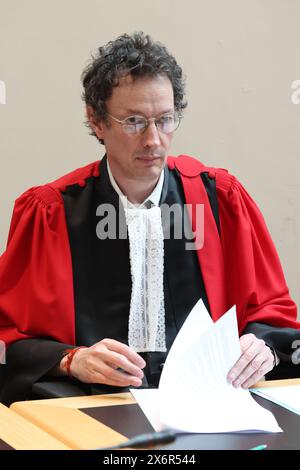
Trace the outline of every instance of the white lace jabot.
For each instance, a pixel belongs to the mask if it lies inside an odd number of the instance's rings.
[[[128,345],[138,352],[153,351],[166,351],[164,294],[163,283],[164,261],[164,241],[160,207],[158,206],[163,184],[164,175],[163,171],[153,192],[138,208],[131,204],[123,194],[114,179],[107,161],[108,172],[111,183],[121,199],[124,207],[129,239],[131,276],[132,280],[132,287],[128,331]],[[149,205],[154,206],[148,209]]]

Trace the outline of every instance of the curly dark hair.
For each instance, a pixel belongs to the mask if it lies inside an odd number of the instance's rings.
[[[98,53],[96,57],[92,57],[92,61],[82,73],[82,80],[84,91],[82,97],[86,104],[93,108],[96,119],[107,119],[106,101],[111,97],[114,87],[118,86],[120,79],[128,74],[132,76],[134,80],[146,76],[150,76],[164,75],[169,78],[173,87],[175,110],[181,114],[187,103],[184,98],[185,86],[181,67],[177,63],[174,57],[169,53],[164,45],[158,42],[154,42],[150,36],[142,32],[136,32],[132,35],[125,34],[112,41],[98,49]],[[91,135],[95,135],[93,131]]]

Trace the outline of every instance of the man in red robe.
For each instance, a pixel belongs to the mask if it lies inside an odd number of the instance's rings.
[[[164,46],[141,33],[131,36],[123,35],[99,50],[99,54],[83,74],[83,81],[88,123],[92,132],[105,147],[106,155],[102,160],[79,169],[47,185],[31,188],[16,201],[6,251],[0,259],[0,339],[7,344],[7,364],[1,367],[1,400],[5,403],[32,397],[32,387],[37,381],[58,379],[65,385],[75,382],[83,393],[96,393],[134,386],[156,386],[167,354],[180,328],[192,307],[201,297],[214,321],[236,304],[242,354],[227,376],[233,385],[247,388],[265,376],[282,370],[285,374],[298,376],[299,369],[292,359],[294,341],[300,338],[296,307],[289,294],[277,253],[258,208],[239,182],[225,170],[210,168],[189,156],[167,157],[172,138],[185,106],[182,70]],[[170,207],[177,205],[180,209],[180,220],[194,235],[194,250],[186,250],[190,235],[175,236],[179,218],[163,218],[163,205]],[[118,218],[113,235],[99,234],[99,227],[103,228],[107,206],[114,208]],[[204,233],[198,228],[197,209],[203,207]],[[157,242],[149,243],[149,227],[156,232]],[[127,236],[116,236],[123,223],[128,229]],[[188,216],[184,210],[187,204],[190,210]]]

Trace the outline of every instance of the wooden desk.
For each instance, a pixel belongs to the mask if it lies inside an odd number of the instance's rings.
[[[135,403],[134,399],[129,392],[124,394],[99,395],[79,397],[50,399],[19,402],[13,403],[10,408],[12,410],[33,423],[72,449],[92,449],[98,447],[110,446],[121,442],[125,442],[127,438],[110,428],[90,417],[80,412],[78,408],[85,408],[107,406]]]
[[[18,402],[11,405],[11,409],[73,449],[89,449],[114,445],[127,440],[123,435],[119,433],[81,412],[78,408],[100,407],[136,403],[130,392],[122,394],[100,395],[80,397],[64,398]],[[240,449],[251,447],[261,442],[262,436],[264,441],[271,440],[276,448],[281,448],[282,433],[273,435],[260,433],[259,438],[253,434],[243,435],[235,433],[229,434],[198,435],[200,440],[194,449],[217,449],[225,447],[218,447],[222,441],[227,441],[229,447],[225,448]],[[277,405],[257,397],[258,401],[265,404],[275,414],[285,415],[285,419],[297,420],[296,424],[298,431],[297,435],[300,436],[300,417]],[[255,386],[260,387],[278,386],[300,384],[300,379],[291,379],[276,381],[260,382]],[[174,444],[164,447],[166,449],[189,449],[189,436],[179,437]],[[195,445],[194,437],[191,441],[191,445]],[[278,441],[278,447],[275,446]]]
[[[21,416],[0,403],[0,439],[1,439],[15,449],[20,450],[66,450],[70,448],[64,444],[51,435],[50,435]]]

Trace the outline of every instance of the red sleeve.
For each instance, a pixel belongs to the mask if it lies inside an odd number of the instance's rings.
[[[300,324],[296,321],[297,315],[297,308],[290,296],[278,255],[263,218],[255,203],[240,183],[233,176],[223,173],[219,180],[217,175],[217,183],[221,232],[221,238],[224,256],[226,281],[228,288],[229,305],[237,304],[239,331],[243,331],[248,322],[261,322],[280,327],[300,328]]]
[[[74,344],[74,315],[72,269],[70,250],[65,219],[64,205],[59,192],[48,186],[43,186],[28,190],[16,201],[12,218],[7,247],[0,259],[0,337],[7,345],[17,340],[32,337],[50,337],[65,343]]]

